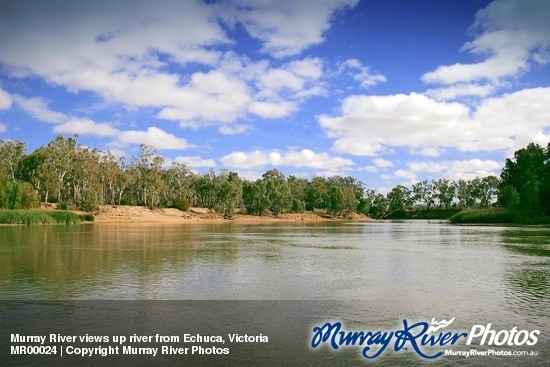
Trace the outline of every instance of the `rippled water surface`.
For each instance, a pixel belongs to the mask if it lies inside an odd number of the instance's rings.
[[[326,223],[311,225],[291,225],[251,226],[232,223],[225,225],[93,224],[74,226],[0,227],[0,299],[19,300],[320,300],[345,301],[347,306],[339,310],[340,318],[361,324],[368,317],[387,327],[397,319],[458,318],[466,325],[489,322],[507,327],[519,326],[550,331],[550,229],[541,227],[457,226],[435,221],[379,221],[363,223]]]

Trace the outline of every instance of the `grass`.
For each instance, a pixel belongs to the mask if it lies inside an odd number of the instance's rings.
[[[483,209],[465,210],[456,214],[450,218],[450,222],[456,224],[469,223],[494,224],[498,223],[521,224],[550,224],[550,217],[537,214],[531,211],[523,210],[515,210],[500,208],[492,208],[488,209]]]
[[[33,210],[0,210],[0,224],[23,224],[27,225],[40,224],[78,224],[82,219],[77,215],[73,213],[65,211],[55,211]]]

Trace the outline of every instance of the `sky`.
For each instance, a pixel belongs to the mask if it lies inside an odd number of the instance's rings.
[[[138,155],[140,144],[154,145],[167,164],[182,162],[197,173],[228,168],[246,179],[256,179],[273,167],[288,175],[310,178],[316,175],[352,176],[383,192],[399,184],[408,186],[422,179],[467,179],[500,174],[505,159],[532,141],[544,146],[550,141],[550,0],[279,0],[187,1],[102,0],[96,1],[0,0],[0,139],[14,139],[27,143],[29,153],[60,135],[79,135],[79,143],[112,152],[116,157]]]

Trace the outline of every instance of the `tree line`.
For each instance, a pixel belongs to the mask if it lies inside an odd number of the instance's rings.
[[[168,168],[153,146],[141,145],[139,154],[130,158],[117,158],[109,152],[80,145],[77,136],[69,137],[58,136],[52,141],[27,155],[25,142],[0,139],[0,209],[36,208],[40,202],[57,203],[59,207],[93,211],[100,205],[138,205],[152,207],[171,207],[186,210],[192,207],[211,208],[230,217],[238,208],[255,215],[278,215],[285,212],[301,212],[305,210],[322,210],[338,216],[348,216],[354,213],[362,213],[375,218],[383,217],[391,212],[424,209],[439,209],[501,206],[513,208],[522,207],[546,212],[550,206],[549,167],[550,149],[533,144],[516,152],[514,159],[507,159],[501,177],[490,176],[471,180],[453,180],[442,179],[419,182],[409,187],[398,185],[385,195],[350,176],[314,177],[310,180],[293,176],[286,176],[276,169],[268,170],[257,181],[242,179],[237,173],[224,169],[201,174],[194,173],[183,163],[173,162]]]

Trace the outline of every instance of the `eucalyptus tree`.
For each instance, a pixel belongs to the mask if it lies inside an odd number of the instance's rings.
[[[446,209],[450,208],[452,203],[455,198],[456,194],[456,188],[455,183],[447,179],[439,179],[432,182],[435,197],[438,198],[439,206]]]
[[[393,212],[396,211],[404,211],[408,209],[412,206],[413,201],[412,197],[412,193],[410,189],[402,185],[398,185],[393,188],[386,196],[388,203],[388,209]]]
[[[242,199],[243,189],[242,181],[236,172],[229,172],[223,169],[219,177],[221,184],[217,196],[217,200],[221,209],[226,217],[231,217],[234,213],[235,209],[240,203]]]
[[[139,193],[140,198],[139,202],[146,206],[148,205],[152,207],[158,203],[163,183],[161,178],[161,174],[164,163],[163,158],[158,155],[156,149],[152,146],[145,144],[141,144],[139,157],[133,156],[132,160],[131,169],[136,176],[135,187],[134,186],[136,194]]]
[[[279,171],[275,169],[272,169],[263,174],[262,177],[265,182],[266,186],[269,209],[272,213],[274,217],[278,217],[280,213],[284,212],[286,210],[290,209],[292,197],[290,187],[284,175]]]
[[[26,155],[26,144],[22,142],[14,140],[4,140],[0,139],[0,180],[5,179],[15,183],[18,178],[18,172],[20,164]]]
[[[307,192],[309,184],[308,180],[304,178],[300,178],[290,175],[287,180],[290,187],[292,198],[291,212],[300,212],[306,209],[306,200]]]
[[[435,205],[434,197],[433,184],[428,182],[426,179],[413,185],[412,188],[413,196],[416,202],[425,207],[429,209]]]
[[[550,143],[546,149],[535,143],[530,143],[528,146],[515,152],[513,159],[506,159],[504,167],[501,174],[501,191],[504,192],[505,187],[511,187],[507,191],[513,192],[512,188],[516,191],[519,196],[520,206],[524,208],[541,210],[550,212],[550,210],[542,204],[544,203],[548,204],[550,185],[547,180],[550,178],[549,168],[550,162],[549,155]]]
[[[327,209],[329,202],[329,190],[327,181],[325,177],[315,175],[308,186],[306,193],[306,209],[310,210],[321,209]]]

